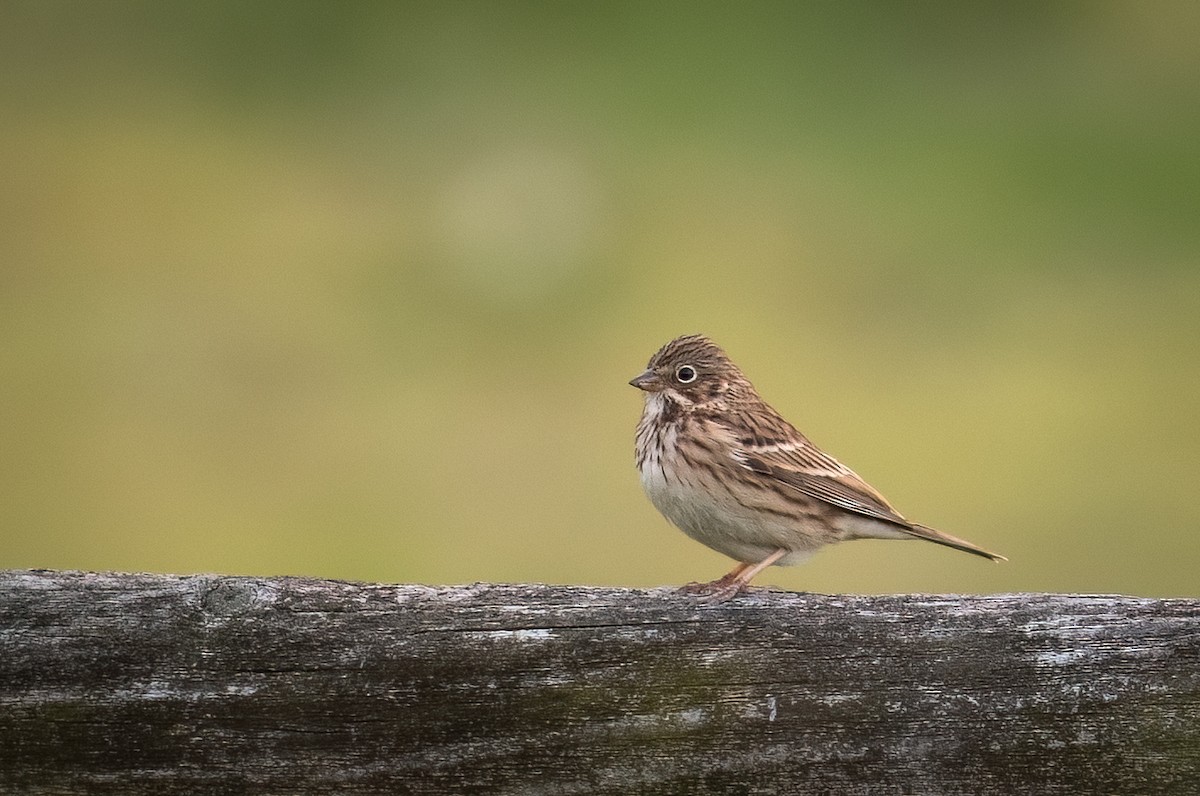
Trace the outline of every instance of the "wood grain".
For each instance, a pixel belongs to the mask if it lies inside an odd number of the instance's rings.
[[[1200,791],[1200,601],[1034,594],[987,596],[840,596],[763,592],[714,607],[662,590],[483,584],[441,588],[303,579],[0,571],[0,792],[39,794],[805,794],[1194,794]]]

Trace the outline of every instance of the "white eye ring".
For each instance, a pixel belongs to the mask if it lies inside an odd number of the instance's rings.
[[[685,384],[690,383],[696,380],[698,374],[695,368],[689,365],[681,365],[676,371],[676,379],[681,383]]]

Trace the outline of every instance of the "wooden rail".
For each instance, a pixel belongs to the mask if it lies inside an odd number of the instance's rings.
[[[1200,794],[1200,601],[1105,596],[841,596],[763,592],[714,607],[662,590],[487,584],[440,588],[302,579],[0,571],[0,794],[761,794]]]

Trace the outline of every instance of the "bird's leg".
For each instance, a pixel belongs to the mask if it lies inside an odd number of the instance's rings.
[[[787,554],[788,550],[780,548],[776,550],[764,559],[753,565],[742,563],[726,576],[709,584],[703,584],[701,589],[697,589],[705,602],[723,602],[749,590],[749,582],[759,573],[776,562]]]
[[[770,566],[774,564],[789,552],[785,549],[780,548],[775,551],[757,564],[739,573],[736,579],[744,586],[748,585],[750,581],[762,571]]]

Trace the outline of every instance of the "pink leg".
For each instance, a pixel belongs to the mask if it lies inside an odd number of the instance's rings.
[[[702,595],[707,602],[722,602],[749,590],[749,583],[752,578],[787,554],[788,550],[778,549],[757,564],[741,563],[725,576],[710,583],[691,583],[680,590],[684,592]]]
[[[784,549],[778,549],[762,561],[752,567],[741,571],[736,578],[744,585],[748,585],[750,581],[762,571],[773,564],[786,555],[788,551]]]

